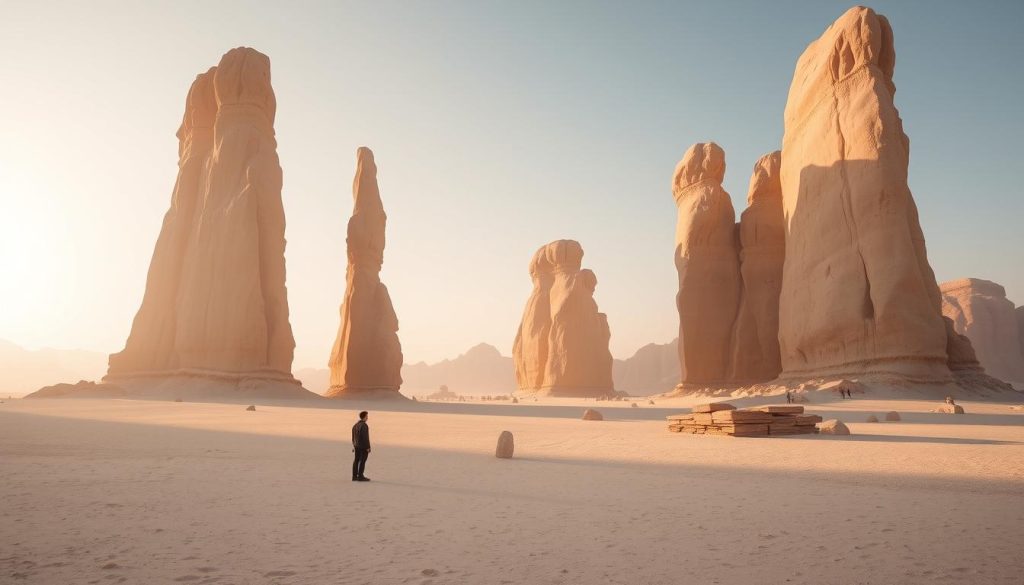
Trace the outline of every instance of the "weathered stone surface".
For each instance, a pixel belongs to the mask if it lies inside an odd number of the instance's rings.
[[[555,396],[606,396],[614,394],[612,379],[612,359],[608,346],[610,335],[606,316],[599,312],[593,297],[597,282],[593,271],[581,268],[583,250],[579,243],[572,240],[559,240],[542,247],[534,256],[529,269],[535,285],[526,307],[513,349],[517,380],[520,390]]]
[[[249,405],[246,409],[246,411],[256,411],[255,405]]]
[[[899,413],[894,411],[890,411],[885,415],[884,420],[890,422],[894,422],[901,421],[901,417]]]
[[[149,269],[143,301],[136,315],[124,349],[109,357],[109,374],[114,375],[135,372],[157,372],[173,370],[179,367],[179,360],[175,348],[175,336],[177,324],[177,298],[183,265],[198,211],[202,208],[202,192],[205,165],[213,146],[213,129],[217,111],[217,104],[214,92],[215,67],[196,77],[188,93],[182,122],[177,132],[179,143],[178,175],[172,194],[171,205],[164,217]]]
[[[870,415],[866,418],[865,422],[870,423],[878,423],[879,419],[874,415]]]
[[[313,397],[291,375],[294,342],[289,322],[285,272],[285,222],[281,196],[282,179],[273,127],[276,103],[270,80],[270,59],[251,48],[235,48],[224,55],[218,66],[197,77],[189,93],[185,114],[179,132],[179,175],[153,256],[144,297],[124,350],[111,356],[106,380],[119,384],[134,394],[159,396],[185,385],[185,392],[193,396],[228,395],[237,390],[248,395],[283,397]]]
[[[849,429],[843,422],[836,419],[831,419],[822,422],[818,427],[821,434],[834,435],[849,435],[850,433]]]
[[[583,414],[582,420],[603,421],[603,415],[599,411],[592,409],[586,409]]]
[[[705,385],[722,383],[728,380],[731,339],[740,297],[740,274],[734,210],[729,195],[722,187],[725,168],[725,152],[715,143],[698,143],[689,148],[675,169],[672,184],[673,195],[677,206],[675,261],[678,274],[678,291],[676,302],[680,320],[678,343],[682,385]]]
[[[849,374],[889,374],[916,381],[945,382],[951,378],[946,362],[946,332],[941,317],[939,291],[926,256],[925,243],[913,198],[907,184],[909,142],[893,100],[895,55],[892,30],[887,20],[868,8],[854,7],[837,20],[818,40],[810,44],[797,63],[785,111],[781,182],[787,227],[779,335],[784,377],[839,376]]]
[[[377,169],[372,151],[364,146],[357,149],[357,166],[353,186],[354,209],[348,224],[346,286],[345,296],[340,308],[340,324],[329,362],[331,370],[331,386],[325,395],[332,398],[403,398],[398,391],[402,383],[401,372],[403,357],[397,333],[398,321],[387,289],[379,277],[384,258],[386,218],[377,183]]]
[[[748,383],[768,381],[777,377],[781,370],[781,361],[778,340],[779,299],[785,255],[785,229],[780,178],[781,152],[776,151],[760,158],[755,165],[750,184],[747,209],[742,213],[739,225],[740,249],[740,269],[742,284],[740,303],[733,336],[730,379],[736,382]]]
[[[981,279],[967,278],[946,282],[941,285],[943,314],[952,321],[956,332],[969,338],[977,359],[988,374],[1006,381],[1024,382],[1024,358],[1015,308],[1012,302],[1007,300],[1004,287],[996,283]]]
[[[514,438],[512,433],[508,431],[503,431],[499,436],[498,442],[496,448],[495,456],[498,458],[512,458],[514,453]]]

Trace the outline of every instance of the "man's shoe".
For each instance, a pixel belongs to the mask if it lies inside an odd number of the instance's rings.
[[[360,481],[365,482],[371,481],[370,479],[364,476],[363,477],[359,477],[356,481]]]

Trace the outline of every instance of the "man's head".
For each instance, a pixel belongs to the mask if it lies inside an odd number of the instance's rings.
[[[368,412],[367,411],[363,411],[359,413],[359,419],[363,421],[367,420],[368,416]]]

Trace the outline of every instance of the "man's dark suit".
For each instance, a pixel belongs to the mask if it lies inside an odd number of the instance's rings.
[[[352,427],[352,439],[354,454],[355,453],[352,471],[352,475],[353,479],[364,478],[365,465],[370,451],[370,442],[368,425],[365,421],[361,420]]]

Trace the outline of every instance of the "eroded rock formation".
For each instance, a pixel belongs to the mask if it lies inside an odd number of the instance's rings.
[[[776,151],[760,158],[754,166],[748,197],[748,207],[741,215],[739,226],[740,248],[741,297],[733,338],[730,379],[737,383],[763,382],[776,378],[782,369],[778,341],[779,299],[785,255],[785,230],[780,179],[781,152]]]
[[[179,176],[154,254],[143,302],[135,320],[124,351],[111,356],[109,372],[105,379],[136,393],[151,394],[165,391],[192,396],[217,395],[235,391],[277,397],[310,396],[291,375],[294,342],[289,322],[285,272],[285,221],[281,197],[282,178],[273,126],[276,102],[270,79],[270,62],[266,56],[250,48],[237,48],[225,53],[217,67],[198,77],[190,90],[183,122],[179,131]]]
[[[889,374],[910,380],[940,382],[951,379],[946,354],[947,336],[941,316],[939,292],[926,256],[925,242],[907,180],[909,142],[893,100],[895,56],[892,31],[887,20],[868,8],[854,7],[844,14],[817,40],[810,44],[798,61],[785,110],[781,181],[787,227],[779,336],[784,377],[805,377],[870,374]]]
[[[581,269],[583,250],[578,242],[571,240],[557,240],[543,247],[534,255],[529,269],[535,285],[526,307],[513,349],[517,380],[520,390],[555,396],[606,396],[614,393],[612,379],[612,359],[608,346],[610,334],[606,316],[599,312],[593,297],[597,282],[596,276],[589,269]]]
[[[398,321],[387,289],[379,277],[384,255],[386,219],[377,182],[377,169],[372,151],[362,146],[357,152],[357,167],[353,185],[354,209],[348,224],[346,287],[345,296],[340,309],[341,321],[329,363],[331,370],[331,387],[325,395],[336,398],[403,398],[398,391],[402,383],[401,372],[403,357],[397,333]]]
[[[952,321],[956,333],[964,335],[969,339],[979,362],[989,374],[1005,381],[1024,382],[1024,363],[1015,307],[1006,297],[1005,290],[1001,285],[987,280],[967,278],[946,282],[941,285],[943,314]]]
[[[725,152],[715,143],[698,143],[689,148],[676,168],[672,184],[677,210],[675,261],[678,274],[678,291],[676,302],[680,318],[679,347],[682,386],[714,385],[726,382],[730,375],[731,338],[740,297],[740,275],[734,211],[729,195],[721,186],[725,171]]]

